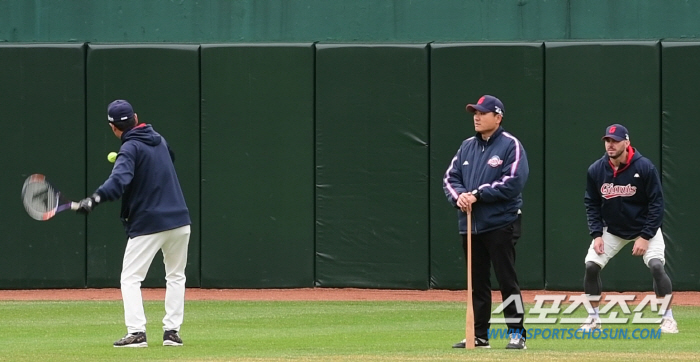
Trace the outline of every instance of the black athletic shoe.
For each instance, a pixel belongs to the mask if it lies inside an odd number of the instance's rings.
[[[491,348],[488,340],[487,339],[483,339],[476,337],[475,340],[475,348]],[[466,339],[463,340],[453,345],[452,348],[466,348]]]
[[[526,344],[526,339],[521,336],[522,335],[516,334],[512,334],[511,337],[509,344],[506,347],[506,349],[527,349]]]
[[[173,330],[169,330],[164,332],[163,339],[163,346],[182,346],[183,342],[178,333],[178,331]]]
[[[138,333],[127,334],[119,340],[113,343],[113,347],[148,347],[147,340],[145,332],[136,332]]]

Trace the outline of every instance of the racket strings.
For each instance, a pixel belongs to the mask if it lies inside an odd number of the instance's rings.
[[[23,203],[28,214],[33,218],[40,220],[45,219],[46,214],[55,211],[59,203],[59,195],[53,188],[51,185],[44,181],[39,181],[30,180],[23,186]]]

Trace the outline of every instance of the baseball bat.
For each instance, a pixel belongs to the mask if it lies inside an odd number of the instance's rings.
[[[471,349],[475,348],[474,312],[473,308],[472,289],[472,259],[471,236],[472,232],[471,219],[471,213],[470,210],[467,214],[467,248],[468,253],[467,260],[467,299],[466,322],[466,334],[465,349]]]

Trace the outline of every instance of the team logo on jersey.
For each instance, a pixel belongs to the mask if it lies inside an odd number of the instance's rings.
[[[491,157],[487,162],[488,165],[495,168],[496,167],[500,166],[503,162],[504,161],[500,159],[498,155],[495,155]]]
[[[611,199],[617,197],[630,197],[636,194],[637,187],[630,184],[626,185],[615,185],[612,183],[604,183],[601,187],[600,191],[604,199]]]

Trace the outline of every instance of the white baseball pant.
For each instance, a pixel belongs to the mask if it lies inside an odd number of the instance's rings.
[[[585,259],[585,262],[593,261],[602,268],[626,245],[631,242],[636,241],[636,239],[623,239],[608,232],[606,227],[604,227],[602,236],[604,243],[604,253],[600,255],[597,254],[593,248],[594,241],[592,241]],[[655,258],[658,259],[665,264],[665,245],[661,229],[659,228],[655,236],[649,240],[649,245],[647,250],[643,256],[643,260],[647,267],[650,260]]]
[[[163,329],[179,331],[184,315],[185,282],[186,280],[185,271],[190,233],[190,226],[186,225],[178,228],[156,233],[129,238],[126,246],[121,277],[121,289],[124,306],[125,320],[128,333],[146,332],[146,320],[140,288],[154,257],[158,250],[162,250],[164,260],[166,285],[165,306],[165,316],[163,320]]]

